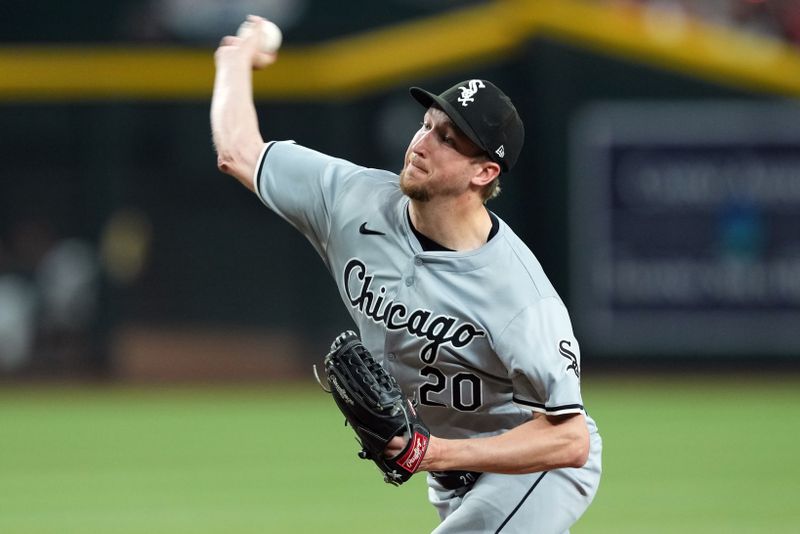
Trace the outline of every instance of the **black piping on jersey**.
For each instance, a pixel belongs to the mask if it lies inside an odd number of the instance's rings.
[[[259,181],[263,167],[267,157],[268,153],[276,143],[273,141],[268,144],[263,154],[256,173],[254,179],[254,188],[256,193],[260,197]]]
[[[409,225],[412,231],[422,247],[423,251],[430,252],[434,251],[453,252],[457,252],[453,249],[447,248],[426,236],[416,229],[411,220],[410,212],[407,208],[406,212]],[[492,225],[487,238],[487,242],[493,238],[499,231],[499,220],[490,210],[489,213]]]
[[[546,471],[540,475],[513,510],[505,519],[498,528],[495,532],[495,534],[500,533],[501,531],[515,514],[522,505],[527,499],[543,478],[548,472]]]
[[[500,226],[498,218],[490,211],[488,211],[491,221],[492,226],[489,233],[487,238],[487,242],[493,238],[498,232]]]
[[[580,404],[572,404],[564,405],[553,407],[548,407],[544,404],[524,400],[517,397],[512,397],[512,401],[530,407],[539,409],[546,412],[555,412],[565,410],[575,410],[575,409],[583,411],[584,410],[584,406]]]

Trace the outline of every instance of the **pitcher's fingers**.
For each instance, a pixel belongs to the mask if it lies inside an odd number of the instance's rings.
[[[235,46],[239,44],[241,40],[239,37],[229,35],[225,35],[221,40],[219,46]]]

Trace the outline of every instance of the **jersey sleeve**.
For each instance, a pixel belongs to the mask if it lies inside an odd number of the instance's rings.
[[[296,144],[290,141],[273,141],[266,145],[259,159],[254,177],[255,191],[264,204],[304,234],[323,257],[327,244],[331,223],[331,215],[338,196],[347,178],[364,169],[347,161],[329,156]]]
[[[525,309],[512,320],[496,341],[497,353],[506,364],[512,376],[514,402],[533,411],[553,415],[584,412],[580,388],[580,352],[578,343],[573,334],[571,323],[565,305],[556,297],[548,297]]]

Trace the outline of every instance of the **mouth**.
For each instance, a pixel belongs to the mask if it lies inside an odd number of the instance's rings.
[[[415,168],[421,172],[426,173],[428,172],[427,168],[422,165],[421,166],[418,162],[418,158],[412,156],[412,157],[409,158],[408,163],[409,166]]]

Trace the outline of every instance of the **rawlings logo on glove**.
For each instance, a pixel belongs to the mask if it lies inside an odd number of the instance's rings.
[[[428,437],[419,433],[415,433],[413,437],[410,441],[411,446],[407,450],[406,454],[398,459],[398,464],[412,474],[417,470],[423,458],[428,446]]]
[[[336,338],[324,360],[324,370],[328,388],[317,378],[324,390],[331,394],[347,422],[354,430],[362,447],[359,457],[372,460],[384,474],[384,481],[394,485],[399,485],[408,480],[418,469],[426,453],[431,433],[416,412],[410,400],[405,397],[396,381],[371,355],[354,332],[346,331]],[[383,456],[388,444],[395,436],[409,436],[406,446],[392,458]]]

